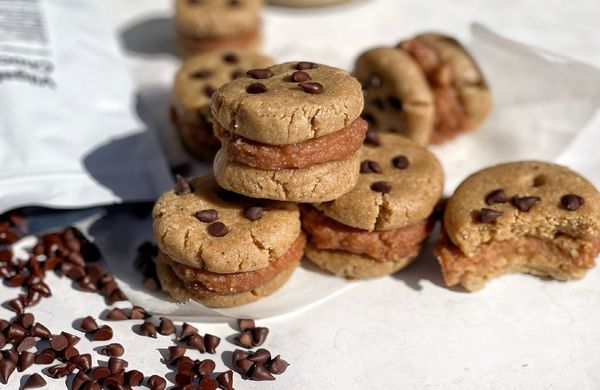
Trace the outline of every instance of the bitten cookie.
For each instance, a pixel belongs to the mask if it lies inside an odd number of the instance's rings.
[[[211,174],[186,181],[180,177],[176,188],[163,194],[156,203],[153,212],[153,230],[160,254],[158,259],[157,272],[164,289],[180,302],[191,298],[210,307],[225,307],[247,303],[269,294],[278,288],[287,280],[299,263],[304,251],[305,237],[300,228],[299,211],[295,204],[271,201],[258,201],[225,190],[218,186]]]
[[[228,48],[256,48],[260,42],[260,14],[263,4],[263,0],[177,0],[175,6],[175,20],[176,30],[182,50],[185,55],[196,53]]]
[[[363,106],[363,100],[359,83],[345,71],[324,65],[307,62],[290,62],[268,68],[250,70],[247,75],[229,82],[215,92],[210,105],[215,124],[215,133],[222,142],[222,148],[217,154],[214,165],[215,177],[221,186],[235,192],[253,197],[300,202],[318,202],[332,200],[349,191],[357,181],[359,169],[359,149],[365,136],[367,125],[359,116]]]
[[[469,291],[475,291],[483,287],[488,280],[505,273],[521,272],[563,280],[580,278],[595,264],[595,258],[600,251],[600,195],[591,183],[573,171],[558,165],[534,161],[503,164],[485,169],[472,175],[461,184],[447,203],[444,215],[444,228],[440,239],[435,248],[446,283],[450,286],[460,284]]]
[[[271,65],[273,61],[268,57],[247,49],[227,49],[204,54],[198,54],[187,59],[175,76],[172,105],[172,120],[186,149],[195,157],[201,161],[212,162],[215,154],[220,146],[220,141],[214,136],[212,121],[210,114],[210,99],[212,95],[219,87],[235,78],[245,75],[247,70]]]
[[[410,263],[418,255],[422,243],[431,230],[431,215],[442,194],[443,186],[443,172],[440,164],[433,154],[405,137],[393,134],[368,133],[367,141],[361,151],[360,177],[354,189],[334,201],[302,206],[302,225],[309,237],[306,256],[314,263],[334,274],[354,279],[380,276],[395,272]]]
[[[366,102],[363,117],[370,122],[370,128],[382,131],[398,132],[423,145],[427,143],[441,143],[451,139],[461,133],[477,128],[489,113],[492,105],[492,98],[484,78],[475,61],[457,40],[441,34],[428,33],[403,41],[395,48],[377,48],[367,51],[357,59],[354,73],[363,86]]]

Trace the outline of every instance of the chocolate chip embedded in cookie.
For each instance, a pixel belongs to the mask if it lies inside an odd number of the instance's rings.
[[[220,141],[214,136],[212,119],[210,115],[210,98],[219,87],[235,78],[243,76],[250,69],[263,68],[273,64],[270,58],[250,50],[242,49],[228,49],[194,56],[189,58],[185,61],[175,77],[172,104],[172,119],[186,149],[195,157],[203,161],[211,162],[220,146]]]
[[[211,174],[189,180],[192,192],[180,196],[173,190],[164,193],[157,202],[153,211],[153,228],[160,254],[159,278],[164,282],[162,286],[177,299],[193,299],[210,306],[226,306],[245,303],[255,300],[279,287],[290,276],[302,257],[305,240],[300,228],[299,211],[295,204],[270,201],[257,201],[243,196],[229,197],[217,184]],[[255,291],[264,291],[260,295]]]
[[[521,272],[564,280],[579,278],[594,265],[595,258],[600,252],[600,195],[591,183],[576,173],[562,166],[542,162],[529,161],[504,164],[485,169],[472,175],[461,184],[447,203],[444,216],[444,230],[435,250],[448,286],[459,284],[472,291],[482,288],[488,280],[504,273]]]
[[[398,135],[381,133],[378,145],[365,144],[361,150],[361,172],[356,186],[349,192],[333,201],[301,207],[303,229],[308,233],[310,242],[306,257],[321,267],[335,274],[355,279],[380,276],[397,271],[412,261],[419,252],[422,242],[429,234],[432,223],[431,215],[442,194],[443,186],[443,172],[440,164],[433,154],[407,138]]]
[[[212,98],[211,110],[215,123],[215,132],[224,145],[215,158],[215,176],[220,186],[251,197],[301,202],[317,202],[331,200],[349,191],[358,179],[359,163],[358,151],[362,144],[367,130],[367,123],[359,117],[363,102],[359,83],[345,71],[325,65],[304,61],[281,64],[264,69],[254,69],[246,75],[228,83],[218,90]]]
[[[175,23],[180,45],[186,55],[201,52],[230,48],[255,48],[260,42],[260,14],[263,4],[263,0],[205,0],[201,1],[187,0],[177,0],[175,7]]]

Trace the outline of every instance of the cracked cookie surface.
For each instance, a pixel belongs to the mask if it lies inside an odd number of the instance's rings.
[[[193,190],[190,194],[177,195],[174,190],[167,191],[158,200],[153,210],[153,225],[154,233],[159,249],[173,260],[185,265],[196,268],[203,268],[211,272],[222,273],[230,273],[252,271],[264,268],[287,251],[298,238],[301,233],[298,205],[289,203],[251,199],[226,191],[219,187],[212,175],[205,175],[188,180]],[[227,233],[221,237],[209,233],[209,226],[214,222],[222,222],[226,227]],[[210,223],[201,221],[196,214],[204,210],[215,210],[219,217]],[[263,207],[262,217],[254,221],[245,216],[246,209],[252,206]]]
[[[317,209],[330,218],[349,226],[370,231],[376,230],[383,231],[401,228],[415,223],[419,223],[428,218],[442,194],[443,186],[443,172],[440,163],[432,153],[401,135],[380,133],[380,145],[364,144],[360,151],[361,165],[368,161],[376,162],[382,173],[360,173],[356,186],[349,192],[331,202],[313,204]],[[374,191],[371,187],[375,182],[387,182],[392,187],[388,193]],[[398,159],[402,156],[407,160],[406,168],[399,168],[395,165],[403,166]]]

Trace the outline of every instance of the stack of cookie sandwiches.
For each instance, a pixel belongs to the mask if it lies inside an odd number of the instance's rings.
[[[442,194],[443,188],[443,171],[436,157],[425,148],[406,138],[395,134],[381,134],[369,131],[365,144],[361,151],[360,177],[356,186],[349,192],[333,201],[302,206],[302,225],[309,238],[306,254],[309,259],[320,267],[334,274],[353,279],[369,278],[393,273],[409,264],[418,254],[422,243],[429,234],[433,223],[432,213]]]
[[[256,48],[261,40],[260,28],[261,22],[260,12],[263,6],[263,0],[176,0],[175,7],[175,24],[180,47],[184,55],[189,55],[195,53],[227,48]]]
[[[536,161],[503,164],[485,169],[467,178],[456,190],[448,202],[444,214],[442,235],[435,248],[447,285],[451,286],[459,284],[471,292],[482,288],[488,280],[504,273],[521,272],[563,280],[580,278],[593,266],[600,251],[600,194],[593,185],[580,175],[562,166]]]
[[[247,70],[269,66],[274,62],[270,58],[247,49],[226,49],[192,56],[185,60],[175,77],[171,111],[171,119],[178,132],[183,144],[192,155],[201,161],[212,162],[216,152],[220,147],[220,141],[214,136],[210,108],[210,98],[217,89],[231,80],[245,75]]]
[[[473,58],[457,40],[441,34],[427,33],[403,41],[394,48],[382,47],[371,49],[360,55],[355,64],[354,74],[361,82],[365,95],[365,109],[363,116],[374,130],[396,132],[404,135],[423,145],[430,143],[438,144],[454,138],[458,134],[477,128],[488,115],[492,106],[492,98],[482,73]]]
[[[211,105],[215,133],[222,143],[222,147],[217,153],[214,163],[215,178],[221,186],[229,190],[252,197],[299,202],[321,202],[333,200],[350,191],[357,182],[359,174],[359,151],[367,131],[367,123],[359,117],[363,107],[363,98],[359,82],[343,70],[324,65],[307,62],[290,62],[266,68],[249,70],[247,74],[224,85],[212,97]]]
[[[305,237],[301,230],[298,206],[292,203],[251,199],[225,190],[218,186],[212,174],[187,181],[179,177],[176,188],[163,194],[157,202],[153,211],[153,228],[159,251],[157,262],[157,273],[163,288],[176,300],[182,302],[192,299],[210,307],[224,307],[240,305],[254,301],[273,292],[285,283],[298,265],[304,253]]]

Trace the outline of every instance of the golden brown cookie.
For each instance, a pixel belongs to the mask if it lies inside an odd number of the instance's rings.
[[[196,55],[185,60],[182,66],[175,76],[172,105],[172,119],[186,149],[197,158],[203,161],[212,162],[214,155],[220,146],[219,140],[214,136],[212,120],[210,116],[210,99],[213,93],[222,85],[245,74],[247,70],[272,65],[272,60],[268,57],[247,49],[227,49]]]
[[[528,161],[497,165],[473,174],[460,185],[448,202],[444,214],[444,234],[436,246],[436,250],[446,282],[449,286],[461,283],[467,290],[475,290],[483,287],[486,281],[501,274],[511,272],[523,272],[547,276],[562,280],[582,277],[588,269],[592,267],[600,250],[600,195],[593,185],[584,178],[567,168],[549,163],[534,161]]]

